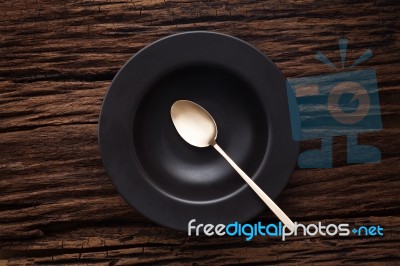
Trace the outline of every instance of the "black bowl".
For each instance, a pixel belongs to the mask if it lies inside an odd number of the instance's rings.
[[[274,64],[256,49],[242,41],[226,35],[208,32],[189,32],[164,38],[145,48],[127,62],[115,77],[104,101],[100,118],[99,139],[103,163],[115,187],[128,203],[152,220],[163,225],[184,230],[191,219],[206,223],[227,223],[235,221],[245,221],[260,213],[266,207],[263,203],[232,168],[212,147],[198,148],[186,143],[179,135],[173,125],[170,115],[170,108],[175,101],[185,99],[193,101],[204,107],[214,118],[218,127],[217,142],[236,163],[272,198],[276,198],[286,184],[297,160],[299,145],[291,137],[290,123],[284,77]]]

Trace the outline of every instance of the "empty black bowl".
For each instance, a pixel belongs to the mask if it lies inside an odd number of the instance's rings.
[[[100,117],[99,139],[103,163],[114,185],[127,202],[153,221],[173,228],[185,230],[191,218],[204,223],[227,223],[235,221],[245,221],[253,217],[265,208],[264,204],[231,167],[212,147],[198,148],[186,143],[179,135],[173,125],[170,114],[170,108],[175,101],[185,99],[193,101],[204,107],[214,118],[218,127],[217,142],[226,152],[271,198],[275,198],[285,186],[296,162],[299,148],[298,143],[292,140],[284,77],[274,64],[256,49],[242,41],[226,35],[208,32],[190,32],[166,37],[146,47],[128,61],[115,77],[104,101]]]

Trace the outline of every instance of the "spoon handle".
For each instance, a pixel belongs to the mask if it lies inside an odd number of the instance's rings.
[[[246,182],[253,190],[264,202],[274,213],[283,223],[288,228],[292,231],[293,230],[295,226],[293,222],[291,220],[274,202],[248,175],[240,169],[240,168],[215,142],[212,146],[220,153],[237,172]]]

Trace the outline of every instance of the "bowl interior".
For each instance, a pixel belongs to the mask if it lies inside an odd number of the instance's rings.
[[[133,127],[133,137],[135,153],[149,181],[161,191],[179,199],[191,201],[206,201],[215,200],[233,193],[244,186],[244,181],[212,147],[198,148],[187,143],[180,137],[173,124],[170,115],[170,108],[175,101],[185,99],[198,103],[206,109],[215,119],[218,129],[217,142],[234,161],[250,176],[254,175],[260,166],[265,156],[268,142],[268,128],[267,117],[262,104],[251,86],[239,76],[224,68],[208,65],[195,64],[177,69],[165,75],[156,81],[143,98],[136,112]]]

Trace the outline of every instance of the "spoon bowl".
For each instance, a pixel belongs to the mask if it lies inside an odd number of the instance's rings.
[[[217,125],[212,117],[204,108],[197,104],[193,102],[186,100],[178,100],[172,105],[171,110],[171,117],[175,127],[180,135],[185,141],[194,146],[199,147],[206,147],[214,144],[218,133],[217,129]]]

